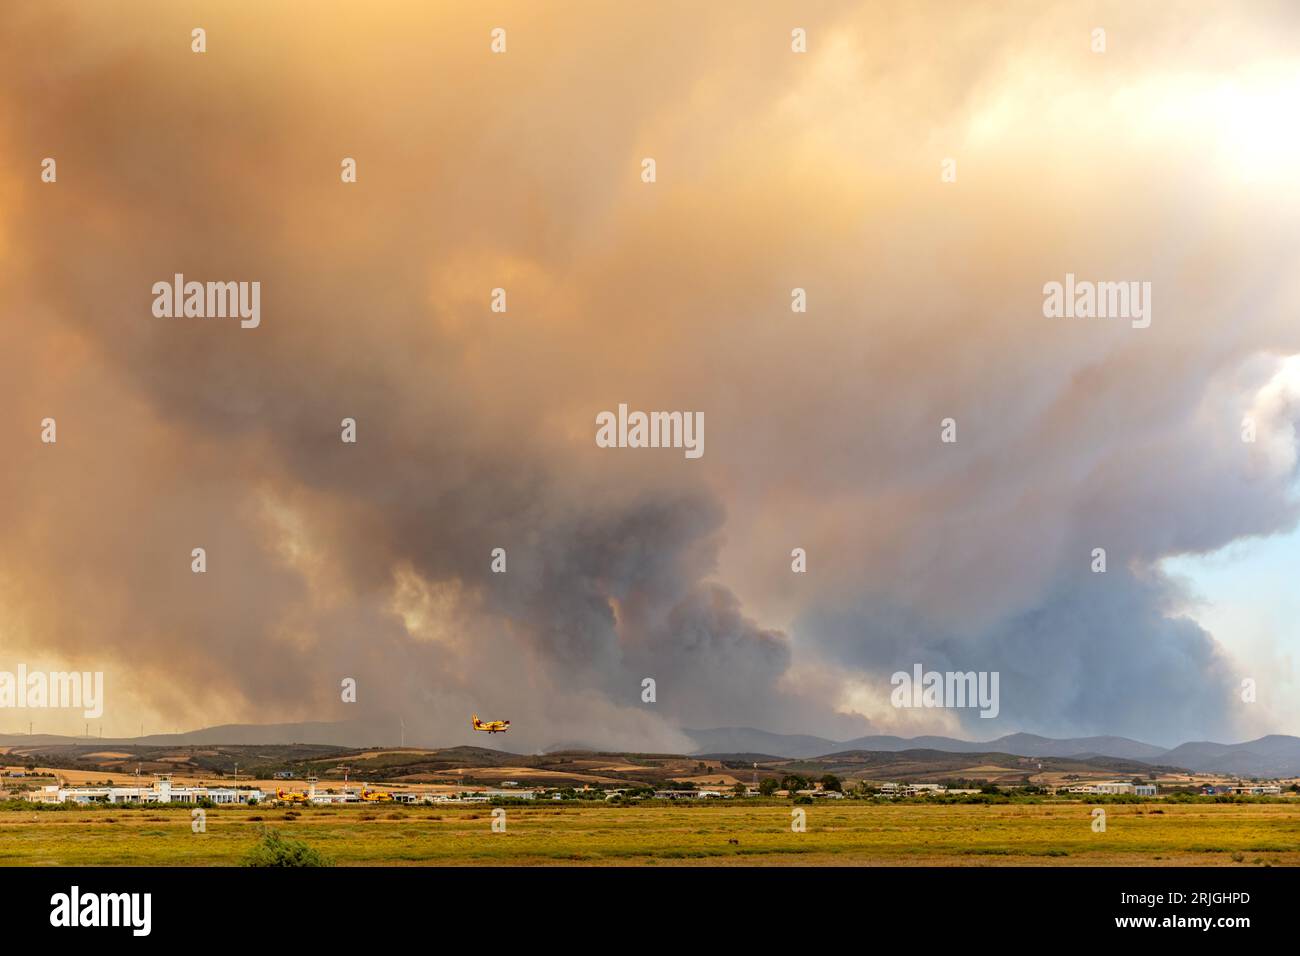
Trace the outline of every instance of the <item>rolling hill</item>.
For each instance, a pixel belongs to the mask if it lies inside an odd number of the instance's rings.
[[[1201,741],[1185,743],[1171,749],[1123,737],[1103,736],[1057,739],[1019,732],[982,743],[941,736],[901,737],[878,734],[840,741],[813,735],[784,735],[746,727],[683,730],[696,745],[693,753],[679,756],[721,755],[762,764],[773,761],[803,760],[851,752],[896,753],[927,750],[945,754],[976,754],[999,753],[1025,758],[1092,759],[1128,761],[1249,777],[1271,778],[1300,776],[1300,736],[1272,735],[1236,744]],[[169,748],[322,747],[340,751],[379,747],[384,737],[358,723],[319,723],[224,725],[184,733],[108,739],[43,735],[0,735],[0,746],[55,753],[65,747],[122,750],[160,752]],[[544,756],[554,758],[564,753],[599,752],[599,748],[569,746],[548,749]],[[487,751],[514,757],[503,751]]]
[[[1022,733],[1011,734],[986,742],[972,742],[949,737],[927,736],[913,738],[879,735],[840,741],[802,735],[779,735],[747,727],[683,731],[698,745],[697,754],[750,751],[794,759],[851,751],[893,752],[925,749],[954,753],[1000,752],[1022,757],[1100,757],[1179,767],[1198,772],[1213,772],[1263,777],[1300,777],[1300,736],[1272,735],[1237,744],[1192,742],[1170,749],[1122,737],[1103,736],[1057,739]]]
[[[1084,755],[1089,754],[1145,761],[1155,759],[1167,752],[1165,748],[1120,737],[1095,737],[1056,739],[1021,733],[1008,735],[986,742],[976,742],[941,736],[923,736],[908,738],[886,735],[872,735],[841,741],[803,735],[780,735],[750,728],[719,728],[706,730],[683,730],[697,744],[699,753],[754,751],[789,757],[799,757],[853,750],[888,751],[927,749],[956,753],[990,752],[995,751],[1028,757]]]

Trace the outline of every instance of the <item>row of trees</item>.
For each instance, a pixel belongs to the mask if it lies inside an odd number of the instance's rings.
[[[816,780],[796,774],[790,773],[779,779],[775,778],[766,778],[759,785],[759,793],[764,796],[770,796],[779,790],[784,790],[792,793],[801,790],[810,790],[815,789],[816,784],[820,784],[823,790],[842,792],[842,783],[838,777],[829,773],[825,774]]]

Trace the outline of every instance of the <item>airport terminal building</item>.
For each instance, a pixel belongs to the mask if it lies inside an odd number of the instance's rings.
[[[59,785],[48,785],[26,795],[29,801],[41,803],[55,803],[72,802],[80,804],[103,803],[119,804],[130,803],[197,803],[205,799],[217,804],[232,804],[245,803],[252,799],[260,803],[266,798],[263,792],[256,789],[238,789],[230,787],[173,787],[170,777],[162,776],[157,779],[153,786],[131,786],[67,787]]]

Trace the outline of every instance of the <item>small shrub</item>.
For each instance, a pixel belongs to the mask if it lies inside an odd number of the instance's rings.
[[[325,867],[333,865],[333,861],[305,843],[295,839],[283,837],[276,829],[264,829],[262,838],[243,859],[243,865],[250,867]]]

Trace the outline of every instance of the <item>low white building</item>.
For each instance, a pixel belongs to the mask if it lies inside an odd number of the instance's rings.
[[[327,791],[317,791],[308,798],[313,805],[329,805],[342,804],[352,802],[359,802],[359,798],[354,794],[345,792],[339,793]]]
[[[1130,782],[1114,781],[1116,782],[1105,782],[1096,784],[1092,792],[1100,794],[1109,794],[1114,795],[1134,793],[1135,785]]]
[[[1067,793],[1090,794],[1123,795],[1134,795],[1146,797],[1153,797],[1157,795],[1157,788],[1155,784],[1136,784],[1129,782],[1114,781],[1085,785],[1081,785],[1067,788]]]
[[[59,785],[48,785],[28,794],[27,799],[32,802],[57,804],[67,802],[82,804],[103,803],[118,804],[141,803],[197,803],[205,799],[217,804],[232,804],[245,803],[252,799],[261,802],[265,797],[261,790],[223,787],[174,787],[169,776],[160,776],[153,786],[126,786],[70,787]]]

